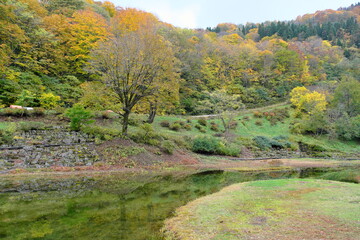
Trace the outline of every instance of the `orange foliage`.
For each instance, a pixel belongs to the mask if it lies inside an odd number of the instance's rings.
[[[146,12],[133,8],[129,8],[122,10],[117,13],[112,20],[112,24],[113,30],[116,33],[124,33],[129,32],[136,31],[140,29],[150,29],[156,26],[159,22],[159,21],[153,14]]]

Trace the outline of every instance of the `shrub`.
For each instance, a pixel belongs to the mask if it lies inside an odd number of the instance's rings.
[[[18,97],[16,102],[15,104],[23,106],[30,107],[38,106],[36,100],[36,95],[32,92],[28,90],[22,90],[22,91]]]
[[[57,106],[53,109],[56,111],[56,114],[59,114],[57,115],[65,113],[66,109],[66,108],[59,106]]]
[[[101,140],[110,140],[121,135],[121,131],[118,130],[113,128],[107,128],[99,126],[92,126],[89,125],[81,127],[81,131],[85,133],[95,137]]]
[[[169,128],[174,131],[178,131],[182,128],[181,127],[180,123],[176,122],[172,124],[171,124]]]
[[[143,143],[151,145],[159,145],[161,140],[163,140],[162,136],[155,132],[152,125],[147,123],[144,124],[140,126],[140,130],[138,131],[134,134],[130,135],[130,138],[136,142],[141,143]]]
[[[193,127],[189,124],[185,124],[183,127],[185,130],[190,131],[192,128]]]
[[[130,126],[139,126],[144,122],[139,118],[135,116],[137,115],[131,115],[133,116],[130,116],[128,123]]]
[[[253,116],[256,118],[262,118],[263,116],[264,115],[260,112],[258,111],[254,111],[256,112],[253,112]]]
[[[32,113],[32,115],[39,117],[41,117],[45,115],[45,109],[41,107],[35,107]]]
[[[13,142],[14,134],[16,130],[16,125],[13,123],[12,123],[4,129],[0,128],[0,145],[7,144],[11,144]]]
[[[202,133],[206,133],[206,129],[201,128],[199,131]]]
[[[231,121],[229,124],[229,128],[232,129],[236,129],[237,125],[238,127],[238,122],[234,121]]]
[[[217,124],[213,123],[215,124],[211,124],[210,128],[212,131],[219,132],[219,128]]]
[[[3,110],[1,115],[11,117],[25,117],[30,116],[30,112],[28,110],[24,109],[16,109],[6,108]]]
[[[199,130],[202,129],[202,126],[198,124],[196,124],[195,127],[196,128]]]
[[[71,129],[76,131],[80,130],[81,126],[92,123],[94,121],[89,120],[92,116],[91,112],[84,109],[85,108],[79,105],[76,105],[66,111],[65,115],[70,118],[70,127]]]
[[[60,96],[57,96],[52,93],[42,93],[39,99],[40,105],[42,107],[45,109],[54,109],[59,103],[61,99]]]
[[[175,149],[175,144],[171,141],[167,140],[163,140],[165,141],[162,141],[161,146],[162,151],[168,154],[173,154],[173,153]]]
[[[205,118],[200,118],[199,120],[198,118],[198,123],[202,126],[207,126],[207,122]]]
[[[160,121],[160,126],[164,127],[168,127],[166,128],[170,127],[170,122],[166,120],[165,120],[161,122]]]
[[[175,121],[177,122],[173,122],[178,124],[182,127],[183,127],[187,124],[186,123],[185,121]]]
[[[219,154],[225,155],[228,156],[238,157],[240,155],[241,151],[240,147],[236,144],[232,143],[228,143],[224,144],[221,144],[219,150]]]
[[[217,139],[213,137],[210,137],[206,136],[204,137],[198,137],[193,140],[192,149],[193,152],[205,154],[215,154],[219,152],[220,146],[220,141]]]
[[[264,123],[260,120],[256,120],[258,121],[255,121],[255,125],[260,126],[264,125],[262,124]]]
[[[17,126],[17,129],[21,131],[25,131],[36,130],[44,129],[45,128],[45,124],[42,122],[19,122]]]
[[[244,121],[249,121],[250,119],[250,117],[248,116],[246,116],[244,117],[243,118]]]
[[[253,140],[258,147],[262,150],[264,150],[268,149],[272,147],[272,140],[264,136],[257,136],[253,138]]]

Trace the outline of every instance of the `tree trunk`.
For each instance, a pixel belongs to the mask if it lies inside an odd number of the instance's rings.
[[[126,136],[127,135],[128,127],[129,118],[130,112],[129,110],[125,110],[124,115],[123,113],[123,118],[122,125],[123,123],[122,130],[122,134]]]
[[[149,115],[147,121],[147,123],[152,124],[155,118],[157,109],[157,103],[155,103],[151,102],[150,105],[150,110]]]

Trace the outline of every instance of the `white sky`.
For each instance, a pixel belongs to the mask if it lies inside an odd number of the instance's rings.
[[[340,7],[346,7],[359,1],[357,0],[280,0],[191,0],[109,0],[117,6],[124,7],[131,7],[136,8],[150,12],[159,17],[162,21],[173,24],[178,27],[189,28],[199,28],[214,27],[219,23],[228,22],[238,24],[244,24],[248,22],[252,22],[257,23],[269,20],[294,20],[297,16],[309,13],[313,13],[318,10],[332,9],[336,10]]]

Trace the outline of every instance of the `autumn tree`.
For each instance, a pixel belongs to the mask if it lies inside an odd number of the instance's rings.
[[[134,107],[141,100],[157,93],[162,81],[167,81],[163,77],[164,73],[172,69],[173,67],[174,56],[172,50],[166,41],[152,31],[141,29],[141,30],[125,33],[114,37],[100,46],[97,50],[93,52],[93,59],[91,63],[106,84],[116,95],[116,96],[122,104],[122,111],[118,113],[123,117],[123,126],[122,131],[124,135],[127,135],[129,116]]]

